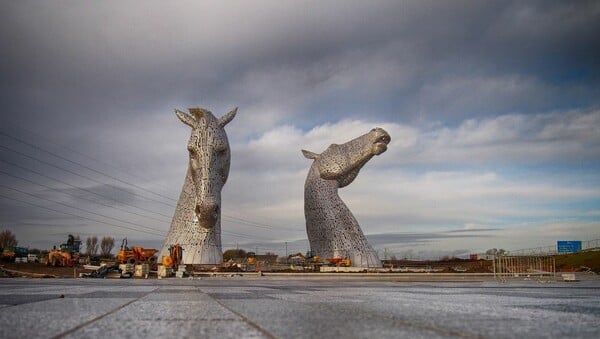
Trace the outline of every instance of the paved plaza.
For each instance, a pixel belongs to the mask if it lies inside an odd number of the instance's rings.
[[[327,278],[306,280],[290,278],[207,277],[199,279],[120,279],[0,279],[0,338],[314,338],[427,338],[450,337],[513,338],[600,338],[600,281],[558,282],[520,281],[502,282],[494,281],[453,283],[443,282],[365,281]]]

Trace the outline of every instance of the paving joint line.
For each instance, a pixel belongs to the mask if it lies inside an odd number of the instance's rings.
[[[73,333],[80,329],[93,323],[107,316],[111,315],[124,308],[154,292],[161,287],[157,287],[152,290],[139,297],[132,300],[106,313],[78,325],[71,329],[50,338],[53,339],[58,339],[63,338],[68,335]]]
[[[272,334],[268,331],[239,312],[231,308],[217,299],[211,296],[207,293],[202,291],[199,287],[200,292],[206,295],[211,299],[215,301],[218,304],[234,314],[239,317],[245,322],[249,325],[257,330],[268,338],[273,339],[277,339],[277,337]]]

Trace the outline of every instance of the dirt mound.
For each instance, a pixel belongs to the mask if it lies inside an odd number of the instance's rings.
[[[571,254],[567,254],[559,255],[555,256],[556,267],[557,271],[568,272],[586,271],[588,269],[600,275],[600,251],[587,251]]]

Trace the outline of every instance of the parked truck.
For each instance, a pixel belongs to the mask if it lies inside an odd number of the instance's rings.
[[[28,249],[23,247],[9,247],[4,249],[0,249],[0,257],[2,261],[11,262],[21,261],[25,262],[27,261]]]
[[[117,255],[117,259],[119,263],[124,264],[138,264],[147,263],[153,265],[157,263],[157,258],[155,255],[158,251],[157,249],[153,249],[145,248],[137,246],[128,247],[127,238],[124,238],[120,249]]]

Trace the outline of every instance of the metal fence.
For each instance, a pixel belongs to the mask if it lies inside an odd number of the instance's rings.
[[[515,250],[506,252],[506,256],[535,256],[552,255],[561,254],[563,253],[558,253],[556,244],[553,245]],[[582,241],[582,251],[600,248],[600,239],[595,239],[593,240]]]
[[[523,276],[551,276],[555,277],[556,269],[555,258],[552,256],[497,256],[493,262],[494,277],[503,277],[512,276],[516,277]]]

